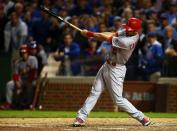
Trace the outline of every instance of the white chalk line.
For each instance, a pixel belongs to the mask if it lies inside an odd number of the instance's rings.
[[[105,131],[110,130],[127,130],[127,128],[115,127],[109,127],[111,128],[107,127],[100,127],[102,128],[98,128],[96,129],[103,130],[107,130]]]
[[[161,123],[154,123],[150,125],[151,127],[162,126],[177,126],[177,124],[175,123],[167,123],[169,124]]]

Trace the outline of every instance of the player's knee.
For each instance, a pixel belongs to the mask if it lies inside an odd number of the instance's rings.
[[[91,91],[91,95],[97,97],[99,97],[101,93],[101,91]]]
[[[124,98],[122,97],[117,97],[115,101],[116,101],[116,103],[118,106],[122,104],[124,100]]]

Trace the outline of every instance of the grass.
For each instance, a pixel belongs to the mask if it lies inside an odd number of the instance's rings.
[[[76,116],[76,112],[64,111],[21,111],[10,110],[6,111],[0,111],[0,118],[74,118]],[[127,118],[129,117],[126,113],[122,112],[93,112],[88,116],[91,118]],[[149,112],[144,114],[152,118],[177,118],[177,113],[153,113]]]

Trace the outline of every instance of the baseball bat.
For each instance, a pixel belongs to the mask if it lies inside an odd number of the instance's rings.
[[[62,17],[58,16],[56,16],[58,15],[48,9],[47,7],[41,5],[40,8],[40,9],[44,11],[50,15],[56,18],[61,21],[62,21],[75,29],[81,32],[83,30],[78,27],[63,19]]]

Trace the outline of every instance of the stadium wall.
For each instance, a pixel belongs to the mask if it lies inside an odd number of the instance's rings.
[[[89,94],[91,89],[92,84],[94,80],[94,77],[57,77],[53,78],[48,78],[46,84],[42,89],[40,94],[39,105],[41,105],[42,109],[45,110],[50,110],[73,111],[77,111],[82,105]],[[165,112],[176,112],[177,110],[177,86],[164,83],[159,84],[147,82],[137,81],[136,82],[126,81],[124,84],[124,93],[123,95],[129,100],[140,110],[150,112],[148,111]],[[112,101],[112,100],[107,89],[105,89],[97,103],[94,109],[94,111],[121,111]]]

